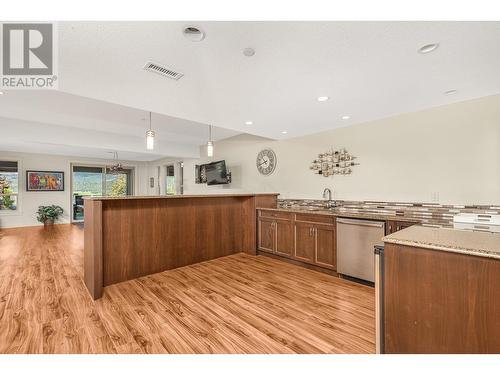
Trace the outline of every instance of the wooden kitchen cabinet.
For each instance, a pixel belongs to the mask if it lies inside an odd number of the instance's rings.
[[[278,212],[274,212],[262,211],[262,212],[258,220],[258,250],[264,251],[278,255],[291,257],[293,253],[293,225],[291,220],[287,219],[287,216],[282,215]]]
[[[262,251],[266,251],[271,253],[275,253],[276,243],[276,237],[274,225],[275,221],[269,218],[259,217],[258,224],[258,249]]]
[[[295,222],[295,245],[294,258],[309,263],[314,263],[315,255],[316,239],[315,232],[315,228],[313,224],[307,223]]]
[[[335,218],[327,215],[318,215],[307,213],[295,213],[273,210],[260,210],[258,217],[258,231],[257,244],[258,250],[293,259],[294,260],[333,270],[336,270],[336,239]]]
[[[276,220],[275,223],[276,248],[275,249],[276,254],[291,257],[293,254],[294,240],[293,231],[293,225],[291,221],[280,220]]]
[[[335,226],[330,224],[295,222],[295,223],[295,249],[294,258],[301,261],[332,269],[336,269],[336,247]]]
[[[335,249],[336,245],[336,234],[335,227],[330,225],[316,225],[315,228],[316,240],[315,263],[320,266],[336,269],[336,253]]]

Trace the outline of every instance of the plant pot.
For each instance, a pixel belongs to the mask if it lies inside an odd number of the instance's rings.
[[[50,226],[54,224],[54,220],[52,219],[46,219],[44,222],[44,226]]]

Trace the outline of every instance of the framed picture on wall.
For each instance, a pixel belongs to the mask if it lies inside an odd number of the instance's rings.
[[[26,191],[64,191],[64,172],[54,171],[26,171]]]

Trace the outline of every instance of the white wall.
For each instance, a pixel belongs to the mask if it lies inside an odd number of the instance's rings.
[[[0,227],[11,227],[37,225],[42,225],[36,221],[36,212],[39,205],[51,205],[53,204],[61,206],[65,211],[63,216],[59,222],[64,223],[70,222],[71,208],[72,203],[70,195],[70,168],[71,164],[110,165],[113,160],[82,158],[77,158],[66,156],[61,156],[41,154],[17,153],[6,152],[0,151],[0,160],[19,160],[19,188],[18,209],[15,211],[0,211]],[[26,170],[34,170],[65,171],[64,179],[65,189],[63,192],[26,192]],[[138,195],[142,195],[147,194],[146,189],[147,172],[146,163],[121,161],[123,165],[129,167],[134,167],[134,192]]]
[[[158,190],[160,193],[160,195],[165,195],[166,189],[166,166],[169,165],[174,164],[174,174],[176,177],[175,182],[176,180],[176,194],[180,194],[180,182],[177,176],[179,176],[179,168],[178,163],[183,161],[180,159],[164,158],[148,163],[147,167],[148,181],[146,189],[146,195],[158,195]],[[150,176],[154,178],[155,186],[151,187],[149,184],[149,180]],[[160,172],[158,180],[158,167]]]
[[[320,199],[324,187],[332,188],[336,199],[430,202],[436,200],[436,192],[440,203],[469,204],[500,204],[500,94],[479,99],[431,109],[283,141],[272,141],[247,135],[234,137],[215,144],[214,160],[225,159],[233,174],[233,183],[229,186],[209,186],[194,184],[194,164],[210,161],[206,158],[196,160],[185,160],[185,194],[241,192],[280,192],[284,198],[311,198]],[[353,174],[349,176],[334,176],[326,178],[309,170],[310,162],[330,147],[345,148],[358,158],[359,166],[353,167]],[[265,147],[271,147],[277,154],[277,168],[271,176],[260,176],[256,169],[255,159],[258,152]]]

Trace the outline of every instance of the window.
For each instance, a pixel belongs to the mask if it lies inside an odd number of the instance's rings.
[[[18,161],[0,161],[0,211],[16,210],[18,206],[19,181],[18,170]]]
[[[84,217],[84,196],[119,196],[132,195],[133,181],[133,169],[125,169],[120,173],[109,173],[109,170],[104,166],[82,166],[72,165],[72,188],[73,206],[73,221],[83,221]]]
[[[105,183],[106,189],[106,196],[122,196],[131,195],[131,186],[132,188],[131,179],[131,169],[125,169],[122,173],[114,174],[110,173],[106,173],[106,179]]]

